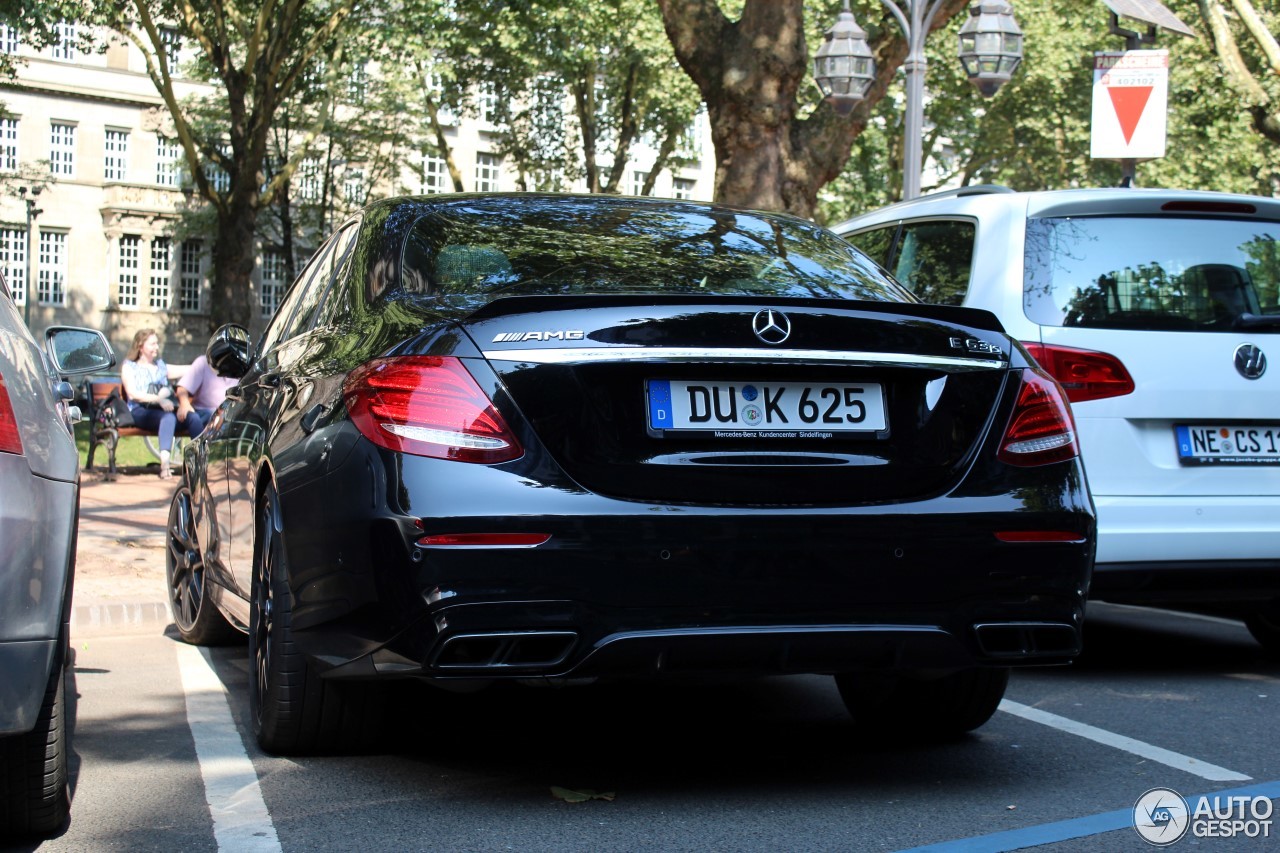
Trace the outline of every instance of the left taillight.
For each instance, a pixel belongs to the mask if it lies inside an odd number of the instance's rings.
[[[1021,467],[1038,466],[1071,459],[1079,455],[1073,419],[1060,386],[1052,377],[1038,369],[1025,369],[1022,374],[1022,382],[1015,407],[1004,433],[997,456],[1002,462]]]
[[[17,422],[3,377],[0,377],[0,452],[22,455],[24,451]]]
[[[467,462],[493,464],[517,459],[524,451],[499,412],[459,359],[452,357],[408,356],[374,360],[354,370],[344,383],[344,397],[351,419],[362,435],[381,447],[402,453]]]

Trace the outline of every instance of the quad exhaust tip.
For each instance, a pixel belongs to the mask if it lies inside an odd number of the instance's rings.
[[[1029,623],[999,623],[977,624],[974,628],[981,651],[989,657],[1058,657],[1079,655],[1081,648],[1081,636],[1074,626],[1064,623]]]
[[[463,669],[533,669],[555,667],[567,659],[577,641],[577,633],[572,631],[529,631],[521,632],[479,633],[454,635],[445,640],[431,658],[430,666],[440,670]]]

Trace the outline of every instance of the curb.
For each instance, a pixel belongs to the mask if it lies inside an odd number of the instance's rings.
[[[158,626],[163,628],[171,624],[172,618],[166,602],[119,602],[78,605],[73,606],[70,624],[73,639],[84,636],[108,634],[151,632]]]

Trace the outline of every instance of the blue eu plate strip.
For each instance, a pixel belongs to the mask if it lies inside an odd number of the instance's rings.
[[[673,425],[673,419],[671,407],[671,392],[670,381],[664,380],[649,380],[648,385],[650,426],[654,429],[670,429]]]

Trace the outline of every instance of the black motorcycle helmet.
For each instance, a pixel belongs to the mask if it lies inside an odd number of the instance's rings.
[[[207,364],[222,377],[240,378],[247,372],[250,362],[250,341],[248,332],[245,328],[236,324],[226,324],[217,329],[208,342],[205,353]]]

